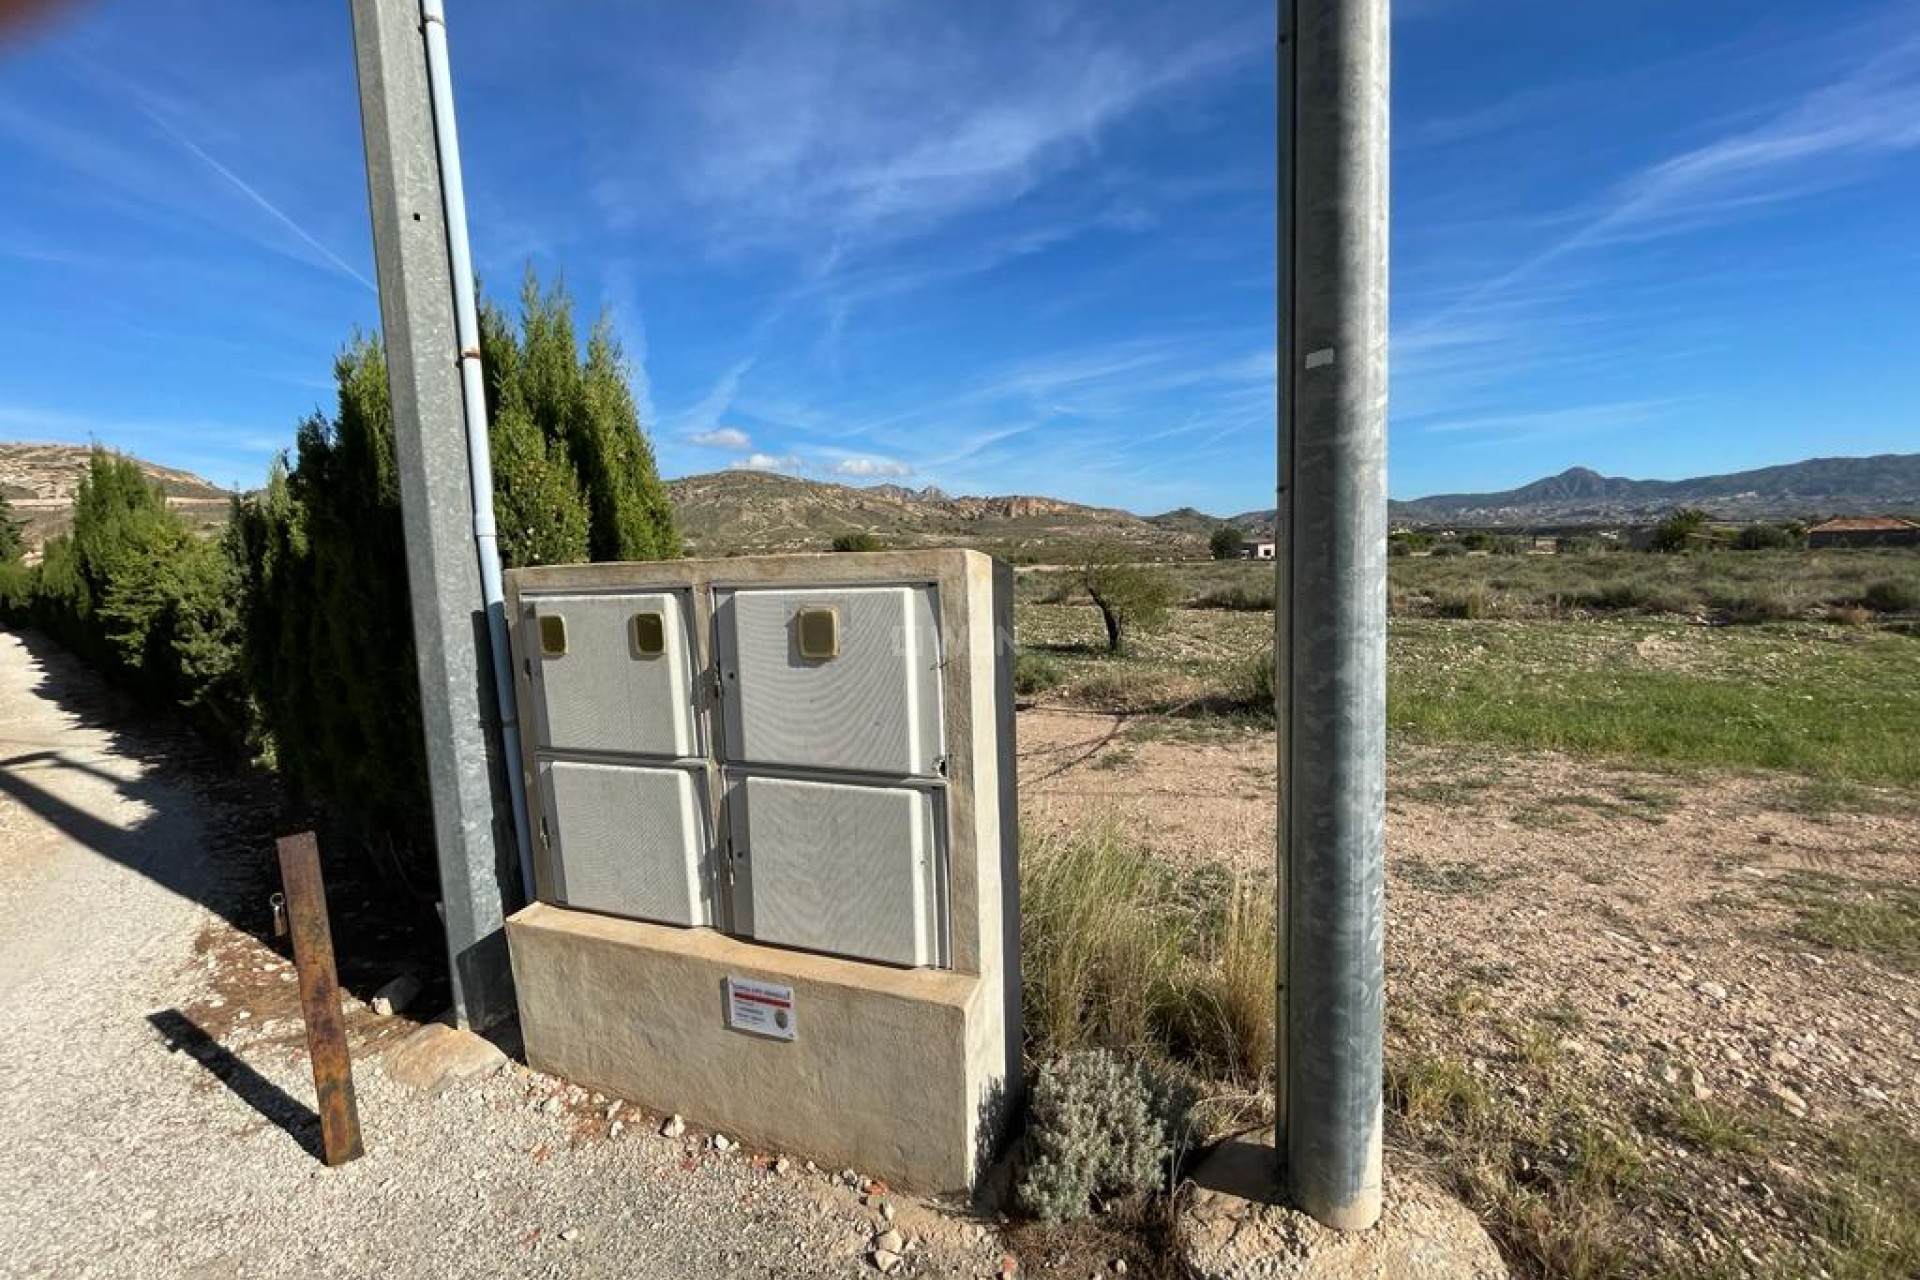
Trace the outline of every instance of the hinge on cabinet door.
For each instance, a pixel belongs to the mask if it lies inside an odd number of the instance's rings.
[[[934,772],[940,776],[946,777],[948,769],[948,757],[945,755],[937,756],[934,762]]]
[[[547,820],[544,815],[540,818],[538,836],[542,852],[551,853],[550,835]]]
[[[724,697],[724,680],[720,672],[714,671],[710,677],[712,696],[717,699]]]

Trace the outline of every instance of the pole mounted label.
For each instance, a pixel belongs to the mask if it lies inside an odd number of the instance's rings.
[[[727,1025],[732,1029],[781,1040],[793,1041],[796,1029],[793,991],[791,987],[730,976],[725,979]]]

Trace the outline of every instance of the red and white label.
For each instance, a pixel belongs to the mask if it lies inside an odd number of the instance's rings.
[[[772,1038],[791,1041],[795,1038],[795,1014],[793,988],[730,976],[726,978],[727,1024],[730,1028]]]

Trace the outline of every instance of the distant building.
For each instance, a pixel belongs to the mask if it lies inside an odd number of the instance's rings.
[[[1242,544],[1240,555],[1242,559],[1257,560],[1273,560],[1275,556],[1275,543],[1270,540],[1251,540]]]
[[[1887,547],[1920,547],[1920,523],[1894,516],[1836,518],[1809,528],[1807,532],[1807,545],[1811,548]]]

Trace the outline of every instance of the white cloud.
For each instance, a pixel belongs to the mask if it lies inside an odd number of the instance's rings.
[[[730,462],[728,469],[776,472],[795,472],[801,469],[803,460],[794,456],[776,456],[755,451],[744,458]]]
[[[737,428],[729,427],[718,427],[711,430],[694,433],[689,438],[692,444],[737,451],[747,451],[752,449],[752,441],[747,433]]]
[[[903,477],[913,474],[914,469],[910,464],[897,460],[874,457],[853,457],[840,460],[832,469],[833,473],[842,476],[871,478],[880,477]]]
[[[833,265],[845,251],[917,234],[958,215],[1008,203],[1098,153],[1108,130],[1156,98],[1228,73],[1274,48],[1273,11],[1223,0],[1119,18],[1104,5],[958,6],[835,4],[766,8],[761,19],[737,23],[723,55],[647,69],[652,83],[635,87],[636,111],[654,94],[686,114],[675,134],[700,144],[668,152],[659,138],[618,113],[603,122],[593,194],[603,217],[618,230],[658,197],[663,175],[700,214],[700,224],[721,252],[767,246],[792,247]]]

